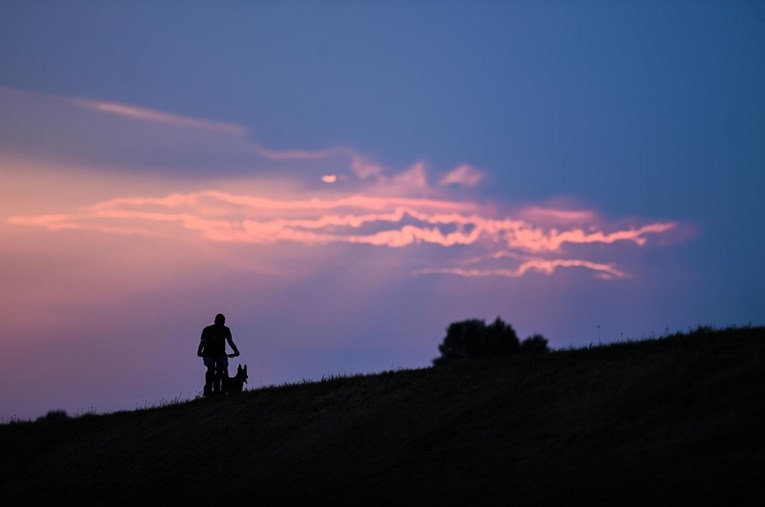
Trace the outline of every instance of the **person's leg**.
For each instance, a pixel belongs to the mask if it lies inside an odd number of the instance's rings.
[[[221,372],[221,376],[224,377],[228,378],[228,357],[224,355],[220,358]]]
[[[228,359],[225,355],[220,357],[216,358],[216,367],[214,384],[213,388],[214,392],[218,393],[221,392],[221,385],[223,377],[228,377]]]
[[[205,378],[205,383],[203,391],[203,396],[208,396],[212,394],[215,376],[215,363],[214,358],[210,357],[204,357],[203,360],[206,367]]]
[[[216,356],[215,361],[215,372],[213,388],[213,392],[217,394],[220,392],[221,384],[221,365],[220,358]]]

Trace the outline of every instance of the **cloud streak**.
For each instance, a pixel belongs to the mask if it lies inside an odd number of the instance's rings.
[[[671,221],[617,225],[601,219],[593,210],[564,207],[531,205],[515,210],[503,203],[483,204],[458,196],[460,188],[475,187],[485,181],[485,172],[465,163],[432,178],[427,163],[423,159],[395,172],[352,148],[336,147],[317,150],[273,150],[262,147],[246,138],[247,129],[238,125],[198,119],[137,106],[98,100],[60,97],[0,88],[0,96],[29,100],[52,114],[66,115],[85,110],[97,113],[84,118],[85,134],[103,127],[101,115],[118,116],[134,122],[219,133],[223,136],[192,135],[191,139],[211,143],[213,154],[232,146],[263,159],[286,162],[276,182],[300,190],[265,191],[262,179],[251,175],[228,185],[238,190],[225,192],[226,178],[219,187],[149,196],[142,192],[93,201],[69,211],[47,207],[44,214],[14,214],[6,218],[6,224],[39,228],[50,231],[89,231],[97,233],[199,240],[222,244],[303,246],[345,245],[351,258],[362,248],[381,248],[413,253],[420,260],[409,265],[409,272],[416,275],[454,275],[466,277],[501,277],[518,278],[534,272],[550,276],[565,268],[587,269],[601,279],[616,280],[630,276],[617,259],[608,259],[611,245],[628,245],[643,249],[653,237],[670,235],[679,225]],[[160,151],[167,129],[156,129],[158,139],[141,137],[132,127],[136,142],[150,142]],[[316,187],[299,182],[309,174]],[[303,167],[291,172],[290,162]],[[256,188],[256,192],[244,192],[241,188]],[[69,109],[55,107],[63,102]]]
[[[628,244],[643,248],[651,236],[667,234],[678,225],[673,222],[656,222],[635,227],[607,230],[608,226],[591,221],[586,232],[567,223],[571,215],[580,219],[595,216],[592,212],[536,208],[529,216],[544,216],[544,223],[535,223],[527,218],[492,217],[489,211],[474,203],[437,199],[359,195],[318,198],[277,198],[209,190],[187,193],[173,193],[160,197],[122,197],[94,203],[74,212],[38,215],[18,215],[7,218],[8,224],[41,227],[51,231],[74,230],[98,231],[107,234],[191,236],[213,242],[252,244],[286,243],[296,245],[354,244],[393,249],[414,249],[430,246],[442,247],[444,251],[438,257],[439,265],[410,269],[413,274],[448,274],[473,277],[478,276],[520,277],[534,271],[552,276],[558,269],[576,267],[588,269],[605,279],[627,278],[627,273],[613,264],[587,259],[562,257],[570,246]],[[504,266],[495,267],[465,266],[486,262],[505,262]],[[555,216],[561,219],[555,223],[550,223]]]
[[[182,127],[197,128],[239,134],[243,134],[246,130],[238,125],[219,122],[215,122],[203,120],[171,114],[140,107],[109,102],[84,99],[69,99],[73,104],[100,112],[143,121],[166,124]]]
[[[383,184],[399,193],[427,192],[440,186],[459,187],[474,187],[484,180],[484,172],[466,164],[462,164],[432,179],[438,185],[432,185],[426,161],[420,160],[401,170],[383,166],[369,155],[349,146],[334,146],[317,149],[275,149],[264,146],[253,139],[248,128],[238,124],[196,118],[136,105],[96,99],[64,96],[0,87],[0,106],[12,108],[15,112],[9,118],[16,116],[28,124],[25,129],[9,123],[8,128],[24,133],[20,138],[0,142],[0,153],[5,147],[17,152],[19,146],[34,147],[27,156],[38,157],[42,154],[55,156],[82,157],[79,162],[92,163],[88,158],[118,166],[121,158],[132,158],[139,154],[140,163],[156,164],[167,169],[189,175],[189,168],[198,165],[200,160],[221,160],[228,164],[232,171],[273,169],[280,174],[301,175],[326,184],[328,176],[335,175],[334,183],[347,186],[363,184]],[[46,135],[44,142],[28,135],[35,132]],[[120,123],[105,121],[109,117],[117,117],[126,121]],[[0,118],[0,126],[10,120]],[[208,167],[196,167],[203,172]]]
[[[484,172],[468,164],[461,164],[461,165],[448,172],[441,178],[440,183],[442,185],[458,185],[470,187],[473,187],[481,183],[485,177]]]
[[[441,268],[426,268],[418,270],[414,274],[449,274],[467,277],[499,277],[518,278],[532,271],[536,271],[544,274],[551,275],[559,268],[581,267],[595,271],[597,277],[606,280],[629,278],[628,274],[616,268],[612,265],[577,259],[552,259],[534,258],[524,262],[514,269],[501,268],[487,269],[453,267]]]

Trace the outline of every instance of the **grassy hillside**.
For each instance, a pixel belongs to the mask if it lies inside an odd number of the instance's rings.
[[[765,473],[765,327],[720,330],[707,329],[650,340],[552,352],[545,355],[499,359],[258,389],[217,399],[200,399],[163,407],[111,414],[11,423],[0,426],[0,501],[5,505],[62,503],[70,500],[82,504],[179,502],[185,504],[245,502],[264,505],[325,501],[335,505],[398,503],[543,505],[558,501],[598,505],[679,504],[718,499],[729,505],[743,505],[747,494],[759,496]]]

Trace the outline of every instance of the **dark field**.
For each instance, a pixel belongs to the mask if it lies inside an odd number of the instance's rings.
[[[731,505],[759,504],[765,484],[765,328],[750,327],[719,330],[706,328],[656,339],[427,368],[329,379],[319,382],[263,388],[236,394],[114,414],[43,418],[34,422],[12,422],[0,426],[0,501],[2,505],[51,504],[97,505],[122,504],[175,504],[259,505],[325,503],[331,505],[396,504],[457,505],[691,505],[695,503]]]

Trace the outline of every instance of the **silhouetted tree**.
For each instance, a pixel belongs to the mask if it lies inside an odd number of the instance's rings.
[[[535,334],[523,340],[520,345],[520,352],[525,354],[528,353],[543,353],[549,351],[548,346],[548,342],[546,338],[540,334]]]
[[[458,360],[495,356],[510,355],[518,352],[520,344],[514,328],[498,317],[493,323],[487,326],[483,320],[471,319],[450,324],[447,329],[447,334],[439,348],[441,356],[433,360],[434,366]]]

